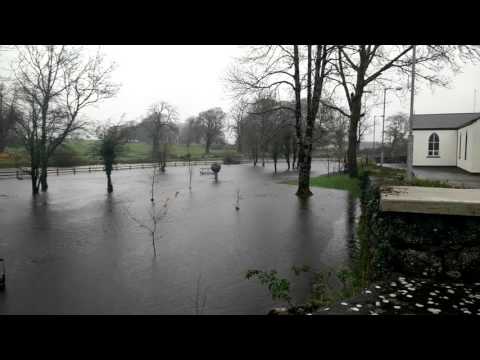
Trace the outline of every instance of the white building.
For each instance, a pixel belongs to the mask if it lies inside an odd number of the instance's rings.
[[[413,116],[413,166],[456,166],[469,172],[474,173],[480,173],[480,113],[453,113],[451,114],[417,114]]]

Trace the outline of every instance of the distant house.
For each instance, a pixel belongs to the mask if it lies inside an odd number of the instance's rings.
[[[417,114],[413,116],[413,166],[456,166],[469,172],[474,173],[480,173],[480,113],[453,113],[449,114]]]

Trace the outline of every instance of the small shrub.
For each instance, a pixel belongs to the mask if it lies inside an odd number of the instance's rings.
[[[240,164],[241,162],[241,158],[238,153],[237,153],[233,151],[226,151],[224,154],[223,159],[223,163],[226,164]]]

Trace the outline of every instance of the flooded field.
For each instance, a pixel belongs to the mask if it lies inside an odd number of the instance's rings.
[[[276,182],[282,176],[273,176],[272,164],[268,164],[266,168],[243,165],[222,166],[217,184],[211,176],[200,176],[200,167],[195,167],[191,192],[188,188],[187,168],[183,167],[167,168],[167,172],[158,176],[156,196],[158,205],[170,197],[167,218],[159,224],[156,258],[154,256],[149,233],[132,220],[132,216],[147,223],[150,204],[151,169],[113,172],[114,194],[106,195],[106,176],[102,173],[49,176],[49,192],[32,199],[30,180],[0,180],[0,256],[5,259],[7,278],[6,291],[0,294],[0,314],[264,314],[274,305],[266,289],[252,280],[244,280],[247,269],[275,269],[283,276],[287,276],[292,265],[309,265],[317,269],[337,268],[348,263],[354,220],[359,211],[355,200],[344,191],[313,188],[314,196],[303,202],[294,195],[296,187]],[[299,302],[309,294],[307,277],[295,283],[293,295]],[[326,172],[326,163],[313,162],[313,176]],[[240,190],[240,211],[235,210],[237,190]]]

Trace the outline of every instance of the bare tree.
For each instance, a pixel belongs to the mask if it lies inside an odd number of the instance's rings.
[[[150,109],[148,119],[151,126],[152,148],[152,160],[160,162],[161,171],[165,171],[167,157],[169,137],[170,132],[176,128],[175,122],[178,120],[178,114],[175,108],[171,105],[164,101],[160,101],[160,102],[153,104]],[[163,139],[163,148],[161,148],[161,142]]]
[[[334,47],[325,45],[288,46],[278,45],[252,47],[250,52],[239,61],[239,67],[229,72],[227,79],[231,85],[233,92],[240,96],[248,96],[253,93],[258,94],[266,91],[278,94],[294,94],[294,107],[283,105],[277,107],[291,110],[295,115],[295,126],[298,149],[298,161],[299,173],[298,188],[296,194],[300,197],[311,197],[310,184],[311,155],[313,143],[315,119],[316,120],[325,79],[330,70],[329,61],[330,55]],[[305,111],[302,111],[302,96],[306,92],[306,104]]]
[[[156,241],[159,236],[159,227],[161,222],[167,217],[170,198],[169,197],[165,198],[162,205],[158,206],[155,200],[155,173],[157,169],[153,168],[153,173],[151,177],[152,188],[151,189],[151,197],[150,206],[147,210],[148,218],[144,220],[137,216],[131,213],[128,208],[125,209],[129,217],[142,228],[148,231],[152,244],[154,255],[156,258]],[[174,194],[174,198],[178,197],[179,192],[178,191]]]
[[[225,125],[225,121],[226,115],[221,108],[217,107],[218,108],[213,108],[200,113],[198,117],[202,130],[203,135],[205,140],[205,153],[209,155],[211,145],[215,140],[219,138],[222,133],[223,129]]]
[[[19,119],[20,115],[19,111],[17,107],[17,92],[13,89],[7,89],[4,83],[0,83],[0,153],[4,151],[7,144],[7,139],[9,134],[14,128],[15,124]]]
[[[33,135],[37,140],[29,142],[34,148],[41,172],[38,179],[44,192],[48,189],[47,176],[47,168],[50,157],[69,135],[78,130],[85,128],[86,122],[81,120],[79,116],[85,108],[92,104],[114,96],[119,88],[110,81],[113,65],[105,65],[104,57],[98,52],[93,56],[85,58],[83,48],[68,46],[46,45],[48,46],[22,46],[17,48],[18,57],[14,70],[16,84],[22,93],[22,98],[30,114],[28,121],[24,121],[20,128],[24,134],[24,138]],[[35,184],[32,176],[32,188],[34,194],[38,193],[39,184]],[[27,130],[25,126],[33,126]]]
[[[393,81],[392,77],[387,77],[386,72],[392,69],[398,74],[409,74],[412,59],[408,56],[414,45],[337,45],[335,67],[337,75],[329,78],[338,83],[338,87],[342,89],[348,106],[348,112],[325,101],[326,106],[332,106],[349,119],[347,162],[348,171],[351,176],[357,176],[357,148],[358,126],[360,120],[363,115],[361,103],[367,86],[376,83],[382,86]],[[480,54],[478,47],[474,46],[459,46],[427,45],[417,47],[416,69],[416,77],[425,80],[431,84],[446,85],[448,81],[439,70],[447,66],[455,71],[459,70],[459,61],[478,59]]]
[[[245,118],[247,114],[248,103],[240,99],[235,105],[231,111],[233,122],[230,127],[235,134],[237,150],[241,154],[243,150],[242,145],[243,140],[242,136],[244,131]]]
[[[396,156],[406,156],[407,145],[406,140],[407,131],[408,115],[403,113],[398,113],[398,114],[391,116],[386,119],[387,124],[388,124],[385,132],[386,136],[389,141],[390,149],[390,155],[394,160]]]

